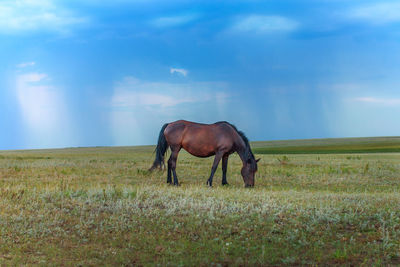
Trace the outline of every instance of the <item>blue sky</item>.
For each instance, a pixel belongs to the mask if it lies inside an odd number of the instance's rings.
[[[400,134],[400,3],[396,1],[196,1],[119,0],[109,1],[4,0],[0,5],[0,149],[40,148],[82,146],[101,146],[155,144],[162,123],[183,119],[209,123],[221,120],[230,121],[246,133],[251,140],[264,140],[360,136],[391,136]]]

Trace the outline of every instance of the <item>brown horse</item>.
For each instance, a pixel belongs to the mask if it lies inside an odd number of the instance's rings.
[[[192,155],[199,157],[207,157],[215,155],[210,177],[207,181],[207,185],[212,186],[213,177],[220,160],[222,159],[222,168],[223,174],[222,181],[222,185],[227,185],[226,175],[228,159],[229,155],[235,152],[238,153],[243,163],[241,172],[246,187],[254,187],[254,177],[257,170],[257,163],[260,159],[256,160],[250,148],[249,142],[244,133],[240,131],[233,125],[224,121],[211,124],[203,124],[181,120],[170,123],[166,124],[161,128],[156,149],[156,156],[153,164],[150,170],[157,168],[161,169],[164,164],[164,156],[169,146],[171,150],[171,155],[168,161],[168,166],[167,183],[172,184],[171,171],[174,177],[174,185],[179,185],[176,173],[176,163],[178,154],[181,148],[183,148]]]

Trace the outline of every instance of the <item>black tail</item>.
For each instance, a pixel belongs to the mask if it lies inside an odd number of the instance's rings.
[[[164,165],[164,156],[168,148],[168,144],[164,135],[164,131],[168,124],[164,124],[159,134],[157,146],[155,150],[156,156],[152,166],[149,170],[151,171],[157,168],[162,169],[162,168]]]

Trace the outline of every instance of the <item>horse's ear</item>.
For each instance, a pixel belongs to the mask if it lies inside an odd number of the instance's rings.
[[[259,158],[255,161],[258,163],[259,162],[261,158]]]

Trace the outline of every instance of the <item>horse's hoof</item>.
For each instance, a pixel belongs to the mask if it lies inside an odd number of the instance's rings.
[[[229,183],[222,183],[222,186],[229,186]]]

